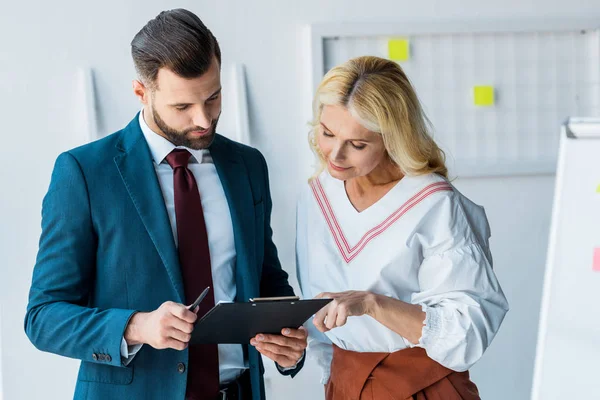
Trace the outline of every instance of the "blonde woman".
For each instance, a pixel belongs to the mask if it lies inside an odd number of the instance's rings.
[[[508,309],[508,304],[493,271],[488,241],[490,232],[484,209],[460,194],[448,181],[443,153],[430,136],[427,121],[414,90],[403,71],[396,63],[376,57],[358,57],[334,68],[325,76],[316,93],[310,144],[320,163],[320,169],[310,181],[298,203],[297,232],[298,277],[305,298],[326,297],[335,299],[314,317],[313,324],[308,324],[310,335],[308,355],[316,358],[322,368],[327,399],[479,399],[477,388],[469,379],[468,369],[480,358],[494,337]]]

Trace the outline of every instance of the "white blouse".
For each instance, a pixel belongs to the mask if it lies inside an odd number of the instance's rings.
[[[323,371],[322,383],[328,382],[332,355],[332,343],[343,349],[360,352],[392,352],[415,346],[423,347],[430,358],[455,371],[465,371],[479,359],[494,337],[508,309],[508,304],[492,269],[492,259],[488,243],[490,231],[484,209],[467,199],[442,177],[435,174],[403,178],[381,199],[362,212],[357,212],[346,195],[344,182],[333,178],[326,170],[311,182],[299,198],[297,213],[297,274],[304,298],[312,298],[322,292],[340,292],[350,290],[369,291],[421,306],[426,315],[420,343],[413,344],[369,316],[349,317],[346,324],[322,334],[308,321],[309,339],[308,356],[316,358]]]

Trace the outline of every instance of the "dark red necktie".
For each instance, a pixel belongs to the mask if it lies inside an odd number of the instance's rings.
[[[210,286],[211,290],[199,306],[198,317],[202,316],[214,306],[214,296],[209,247],[208,236],[198,188],[193,174],[187,167],[191,153],[183,149],[175,149],[165,158],[173,169],[174,197],[178,243],[178,251],[182,274],[186,301],[188,305],[193,303],[199,295],[206,287]],[[190,345],[189,350],[188,375],[186,393],[186,399],[215,399],[219,391],[219,373],[218,348],[216,344],[207,345]]]

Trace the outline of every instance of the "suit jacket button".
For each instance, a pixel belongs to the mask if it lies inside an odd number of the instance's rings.
[[[92,356],[93,360],[96,361],[98,360],[98,355],[95,353],[93,353]]]
[[[185,364],[181,362],[179,363],[178,363],[177,367],[177,371],[181,374],[183,374],[185,371]]]
[[[111,362],[112,360],[112,358],[108,353],[105,357],[105,358],[107,362]]]

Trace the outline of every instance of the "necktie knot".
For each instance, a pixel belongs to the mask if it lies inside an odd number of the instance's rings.
[[[174,169],[181,167],[187,167],[191,153],[184,149],[175,149],[167,155],[166,159],[169,165]]]

